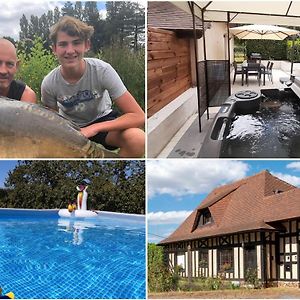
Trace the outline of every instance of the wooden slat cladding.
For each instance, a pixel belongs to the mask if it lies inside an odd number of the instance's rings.
[[[148,89],[148,94],[147,107],[148,117],[150,117],[185,91],[191,87],[191,72],[190,41],[187,39],[177,39],[175,32],[171,31],[148,27],[148,69],[147,73]]]

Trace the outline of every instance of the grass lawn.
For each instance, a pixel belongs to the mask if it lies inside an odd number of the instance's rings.
[[[183,292],[149,293],[147,298],[154,299],[173,299],[196,298],[200,298],[213,299],[211,298],[226,299],[230,298],[233,299],[258,299],[262,298],[273,299],[300,299],[300,289],[294,288],[269,288],[265,289],[245,289],[227,290],[205,291]]]

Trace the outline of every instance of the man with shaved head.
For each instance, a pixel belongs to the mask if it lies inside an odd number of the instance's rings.
[[[19,62],[17,58],[16,49],[14,45],[8,40],[0,37],[0,96],[7,97],[13,99],[32,103],[36,103],[36,95],[34,91],[24,83],[21,81],[13,79],[19,67]]]

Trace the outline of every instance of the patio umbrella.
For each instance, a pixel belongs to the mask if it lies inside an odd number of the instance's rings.
[[[293,35],[295,35],[299,33],[299,31],[288,28],[271,25],[258,25],[254,24],[256,25],[248,25],[230,28],[230,32],[238,38],[241,39],[249,39],[272,40],[283,40],[287,37]]]
[[[271,40],[284,40],[286,37],[296,35],[300,33],[299,31],[292,29],[284,27],[277,26],[271,25],[261,25],[255,24],[253,25],[248,25],[230,28],[230,32],[237,37],[237,38],[246,40],[247,39]],[[291,75],[293,72],[293,59],[292,57],[291,66]],[[294,48],[294,44],[293,42],[293,46]]]

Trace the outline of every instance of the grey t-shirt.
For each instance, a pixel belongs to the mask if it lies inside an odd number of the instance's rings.
[[[86,68],[84,74],[78,82],[74,83],[68,83],[63,77],[60,70],[60,66],[51,71],[43,80],[41,88],[42,103],[46,106],[55,109],[58,107],[60,114],[81,127],[87,126],[98,118],[106,115],[111,112],[112,101],[124,94],[127,90],[116,71],[107,63],[101,60],[93,58],[83,58],[86,62]]]

